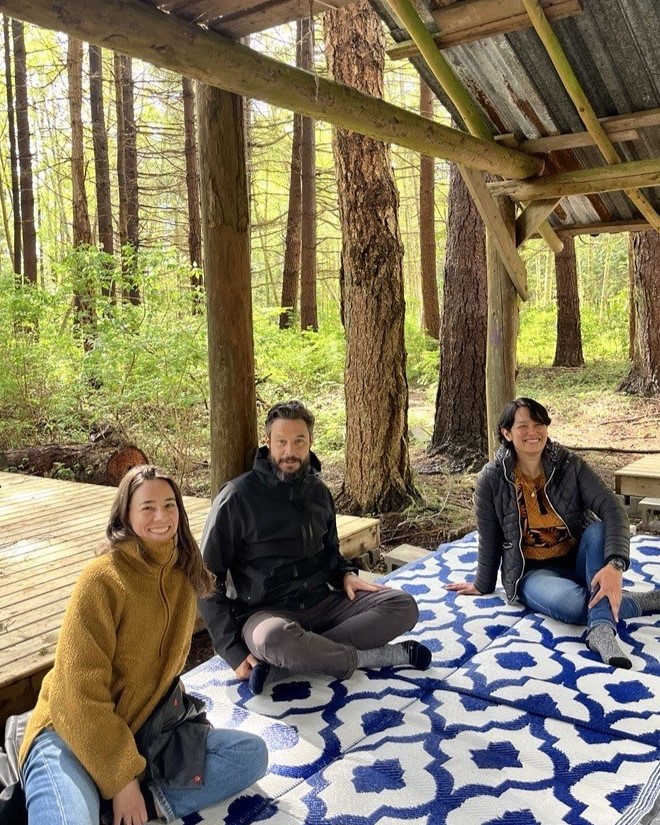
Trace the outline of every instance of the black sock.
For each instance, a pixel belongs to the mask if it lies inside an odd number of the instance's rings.
[[[254,695],[260,695],[262,692],[270,673],[271,665],[263,661],[258,661],[256,665],[253,666],[249,679],[248,684],[251,691]]]

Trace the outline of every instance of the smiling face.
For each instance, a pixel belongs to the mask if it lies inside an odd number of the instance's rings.
[[[289,419],[279,418],[273,421],[266,442],[269,449],[270,459],[280,479],[285,481],[297,478],[309,462],[312,439],[306,423],[301,419]]]
[[[502,428],[501,432],[504,437],[513,447],[517,455],[522,458],[535,459],[539,458],[545,447],[548,439],[548,430],[547,425],[533,420],[528,407],[520,407],[516,410],[511,430]]]
[[[133,531],[140,539],[153,542],[166,542],[174,538],[177,532],[179,520],[179,513],[173,489],[168,482],[162,479],[152,479],[144,482],[136,489],[131,498],[128,510],[128,520]]]

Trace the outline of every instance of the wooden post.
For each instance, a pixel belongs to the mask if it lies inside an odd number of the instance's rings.
[[[518,328],[518,307],[516,290],[497,251],[493,235],[487,225],[486,232],[487,276],[488,290],[488,324],[486,358],[486,399],[489,455],[493,456],[498,446],[496,435],[497,424],[501,411],[507,403],[516,397],[516,351]],[[513,202],[506,198],[499,198],[498,205],[504,222],[513,237],[515,236],[515,211]]]
[[[223,483],[248,469],[257,445],[257,440],[249,238],[249,216],[242,97],[198,83],[197,106],[199,138],[204,275],[207,300],[210,397],[210,420],[211,492],[214,497]]]

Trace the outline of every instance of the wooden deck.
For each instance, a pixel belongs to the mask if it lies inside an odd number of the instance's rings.
[[[11,714],[33,706],[43,676],[52,665],[57,638],[64,610],[76,578],[86,563],[92,558],[105,530],[111,505],[117,489],[8,473],[0,472],[0,725]],[[350,559],[379,545],[379,523],[377,519],[365,519],[349,516],[338,516],[338,528],[342,553]],[[200,539],[210,503],[208,499],[183,497],[193,533]]]
[[[615,489],[616,493],[626,497],[660,497],[660,455],[656,454],[643,457],[623,467],[615,472]]]

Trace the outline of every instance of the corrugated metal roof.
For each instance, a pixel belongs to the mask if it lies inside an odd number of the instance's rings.
[[[583,13],[553,21],[552,26],[586,95],[599,118],[660,108],[660,0],[583,0]],[[586,130],[547,53],[535,31],[530,28],[442,49],[443,54],[470,91],[496,135],[513,132],[520,140]],[[637,210],[623,193],[614,192],[596,196],[563,198],[561,206],[566,214],[565,221],[552,214],[551,223],[555,226],[640,218]],[[614,144],[622,160],[660,159],[660,126],[638,127],[639,140]],[[603,166],[605,162],[599,150],[595,146],[549,153],[548,172]],[[383,0],[370,0],[397,42],[411,39]],[[410,58],[442,102],[461,124],[461,120],[421,56]],[[430,31],[438,31],[430,11],[454,4],[415,0],[420,14]],[[660,187],[643,191],[656,209],[660,211]]]

